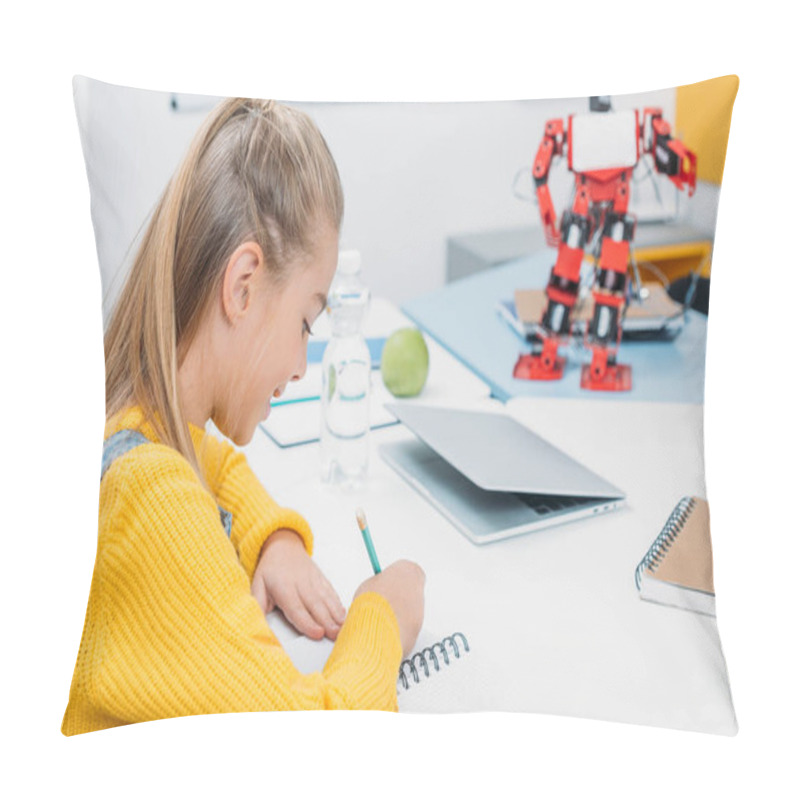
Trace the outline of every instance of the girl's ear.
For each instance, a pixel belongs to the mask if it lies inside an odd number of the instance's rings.
[[[233,324],[246,313],[251,306],[259,270],[265,269],[265,264],[262,248],[255,242],[249,241],[240,245],[231,255],[225,268],[222,285],[222,307],[226,319]]]

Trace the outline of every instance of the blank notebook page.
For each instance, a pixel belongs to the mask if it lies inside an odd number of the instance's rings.
[[[479,669],[480,659],[476,654],[474,642],[460,632],[439,638],[423,628],[412,654],[403,661],[397,683],[398,706],[400,711],[415,713],[444,713],[480,709],[489,705],[481,700],[487,696],[488,686]],[[285,649],[298,670],[305,673],[321,671],[333,647],[333,642],[326,639],[315,641],[302,636],[285,643]]]

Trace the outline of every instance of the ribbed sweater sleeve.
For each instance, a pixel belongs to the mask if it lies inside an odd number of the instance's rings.
[[[279,506],[251,470],[244,454],[227,443],[207,434],[198,448],[200,462],[210,486],[220,506],[231,513],[233,518],[231,540],[248,577],[251,581],[262,547],[269,535],[280,529],[289,529],[299,533],[310,556],[313,551],[313,537],[310,527],[304,517],[295,511]]]
[[[261,610],[249,590],[249,579],[221,525],[216,504],[185,460],[169,448],[154,443],[138,447],[135,455],[114,462],[101,486],[100,539],[84,631],[62,731],[70,734],[138,721],[205,713],[268,710],[346,708],[397,710],[396,681],[402,655],[397,620],[387,601],[375,593],[362,594],[353,603],[323,672],[305,675],[298,672],[266,623]]]

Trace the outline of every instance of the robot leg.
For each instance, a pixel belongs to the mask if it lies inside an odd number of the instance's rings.
[[[538,338],[532,353],[521,355],[516,363],[513,374],[515,378],[534,380],[556,380],[562,377],[566,359],[558,355],[559,344],[571,335],[572,313],[578,297],[581,264],[589,231],[589,218],[570,212],[564,212],[561,228],[562,239],[556,263],[552,269],[546,291],[548,302],[541,321],[542,333]]]
[[[587,342],[592,351],[592,364],[582,366],[581,387],[592,390],[617,391],[630,391],[632,383],[630,366],[615,363],[622,331],[622,323],[628,278],[627,271],[631,240],[635,223],[632,217],[622,214],[610,214],[604,227],[600,259],[593,289],[594,314],[586,335]]]

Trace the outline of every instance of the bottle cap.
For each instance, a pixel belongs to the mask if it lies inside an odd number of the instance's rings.
[[[359,250],[341,250],[338,255],[337,271],[346,275],[352,275],[359,272],[361,265],[361,256]]]

